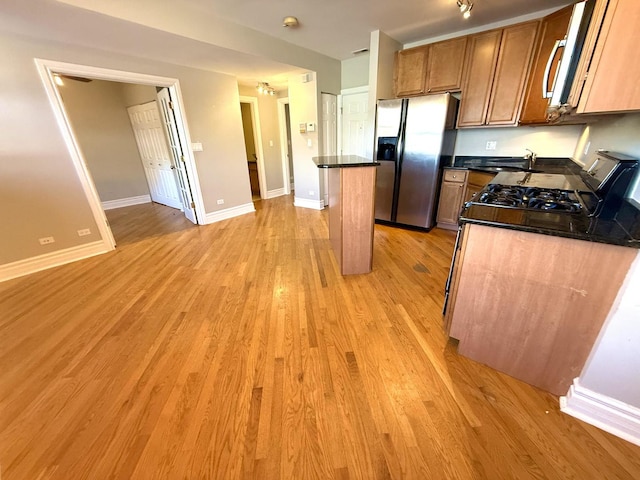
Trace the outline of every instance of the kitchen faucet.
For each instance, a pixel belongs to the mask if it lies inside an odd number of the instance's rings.
[[[531,170],[535,167],[536,162],[537,158],[537,154],[531,150],[530,149],[526,149],[527,153],[524,155],[524,159],[529,162],[528,163],[528,169]]]

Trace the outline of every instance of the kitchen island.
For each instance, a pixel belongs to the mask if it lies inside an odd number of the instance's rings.
[[[380,164],[376,161],[355,155],[315,156],[314,161],[318,167],[328,169],[329,199],[329,229],[331,244],[342,275],[370,273],[372,266],[376,167]]]
[[[575,378],[579,375],[637,252],[634,248],[595,241],[590,241],[492,226],[484,218],[476,222],[467,218],[463,223],[457,256],[452,272],[449,300],[445,313],[445,327],[450,337],[459,340],[458,353],[557,395],[565,395]]]

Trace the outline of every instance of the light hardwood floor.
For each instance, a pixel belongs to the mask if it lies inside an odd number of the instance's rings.
[[[329,244],[326,213],[293,207],[289,196],[256,203],[257,212],[204,227],[191,226],[179,214],[153,205],[129,207],[108,213],[119,245],[114,252],[0,284],[0,460],[2,479],[320,479],[640,479],[640,449],[558,411],[558,398],[459,356],[442,331],[440,312],[454,234],[437,229],[428,234],[376,226],[373,273],[341,278]],[[145,221],[132,214],[148,212]]]

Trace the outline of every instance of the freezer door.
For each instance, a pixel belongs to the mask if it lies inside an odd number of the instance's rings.
[[[398,99],[392,100],[382,100],[378,102],[376,113],[376,128],[374,148],[374,157],[381,162],[376,172],[375,218],[379,220],[391,221],[394,195],[394,186],[396,182],[397,160],[401,148],[400,135],[403,99]]]
[[[403,224],[425,228],[431,228],[435,221],[435,206],[437,201],[436,197],[438,190],[440,159],[446,122],[449,111],[450,94],[443,94],[413,98],[409,100],[407,109],[404,144],[404,151],[400,168],[397,211],[396,221]]]

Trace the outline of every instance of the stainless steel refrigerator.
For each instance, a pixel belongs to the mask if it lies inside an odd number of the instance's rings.
[[[377,106],[374,157],[381,163],[377,170],[375,206],[375,220],[380,221],[427,229],[434,227],[441,172],[441,165],[449,163],[452,158],[456,135],[455,122],[457,112],[458,100],[446,93],[405,99],[379,100]]]

